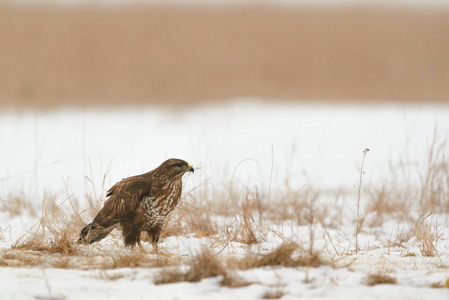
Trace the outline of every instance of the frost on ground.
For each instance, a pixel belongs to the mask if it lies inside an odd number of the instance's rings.
[[[133,109],[109,111],[2,112],[0,131],[7,147],[2,147],[0,183],[0,265],[1,299],[74,299],[93,297],[99,299],[132,297],[142,299],[274,299],[318,298],[331,299],[449,299],[449,164],[446,147],[449,107],[320,107],[252,104],[236,104],[215,108],[174,111],[163,108]],[[173,156],[187,159],[197,171],[185,180],[183,198],[164,228],[159,254],[151,254],[151,243],[144,243],[146,255],[135,249],[125,249],[118,231],[99,243],[85,246],[74,243],[81,228],[98,210],[104,200],[104,191],[121,178],[147,171],[164,159]],[[370,148],[362,168],[363,151],[366,146]],[[360,195],[360,208],[357,218],[357,201]]]

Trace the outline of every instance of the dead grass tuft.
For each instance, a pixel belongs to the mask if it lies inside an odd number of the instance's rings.
[[[65,269],[71,268],[70,267],[70,257],[65,256],[61,256],[59,259],[55,260],[55,261],[52,267],[56,268]]]
[[[380,284],[397,284],[397,282],[396,278],[393,277],[385,274],[371,274],[370,276],[369,274],[367,281],[367,285],[372,286]]]
[[[211,252],[207,250],[203,250],[201,254],[195,258],[195,260],[191,263],[189,272],[187,274],[187,281],[195,282],[199,281],[204,278],[209,277],[213,277],[221,275],[226,278],[227,274],[226,269],[221,263]]]
[[[273,266],[296,267],[303,266],[316,267],[329,264],[329,263],[323,260],[317,252],[313,252],[312,254],[301,249],[297,243],[285,243],[276,248],[273,252],[263,255],[247,254],[243,259],[238,262],[238,267],[243,270],[268,266]],[[295,252],[298,252],[295,256]]]
[[[20,267],[24,266],[31,267],[36,266],[42,263],[43,259],[40,253],[33,253],[22,251],[18,252],[14,251],[5,251],[2,255],[2,260],[1,265],[15,267],[20,266]]]
[[[431,284],[431,287],[434,288],[449,288],[449,276],[445,281],[445,283],[444,284],[440,282],[436,282]]]
[[[204,278],[222,276],[222,281],[220,285],[230,287],[239,287],[249,285],[235,274],[231,274],[229,270],[207,249],[204,249],[200,254],[190,261],[188,265],[189,268],[187,272],[182,272],[179,268],[175,269],[164,269],[159,273],[158,277],[155,281],[155,284],[173,283],[182,281],[193,282],[198,282]]]
[[[178,270],[168,271],[163,271],[159,274],[159,278],[154,282],[157,284],[170,283],[182,281],[197,282],[204,278],[211,277],[222,276],[226,276],[226,270],[223,266],[210,251],[205,249],[196,257],[190,262],[189,266],[189,270],[185,273]]]
[[[449,162],[447,156],[447,145],[445,137],[441,137],[436,127],[434,131],[432,142],[429,149],[428,154],[425,171],[421,177],[421,189],[420,198],[421,210],[426,213],[434,212],[435,213],[445,213],[449,212]]]
[[[298,245],[294,243],[289,244],[282,244],[272,252],[261,256],[262,257],[252,256],[247,256],[247,259],[241,260],[241,267],[244,269],[252,268],[256,268],[266,266],[286,266],[288,267],[293,266],[297,266],[298,261],[292,258],[293,252],[299,249]],[[244,265],[243,264],[247,263],[247,266]]]
[[[17,241],[12,247],[12,249],[19,250],[27,250],[43,252],[51,254],[60,253],[66,255],[72,255],[76,252],[76,248],[74,246],[73,239],[71,238],[64,232],[61,236],[58,236],[48,242],[44,240],[35,238],[25,241]]]
[[[415,229],[416,238],[419,241],[421,254],[427,257],[433,257],[438,255],[438,252],[436,246],[438,242],[441,238],[442,234],[439,230],[438,225],[432,226],[432,220],[428,221],[426,220],[432,216],[430,214],[420,220]]]
[[[125,253],[115,253],[108,255],[102,255],[104,261],[96,267],[106,270],[107,269],[132,268],[143,267],[147,268],[162,267],[167,267],[177,265],[180,263],[180,258],[176,257],[167,256],[163,254],[160,254],[155,257],[140,253],[136,250],[137,251],[133,251]]]
[[[145,255],[138,253],[140,254],[130,253],[123,253],[125,254],[120,254],[112,256],[112,264],[109,264],[105,266],[107,269],[114,268],[134,268],[140,266],[144,261],[145,263]]]
[[[242,210],[242,221],[240,225],[240,234],[241,238],[237,241],[249,245],[259,243],[254,228],[256,223],[252,215],[252,204],[248,194],[248,192],[241,206]]]
[[[111,273],[104,271],[100,272],[97,277],[96,275],[95,278],[102,279],[102,280],[115,281],[117,280],[126,277],[122,274],[118,273]]]
[[[179,236],[185,234],[192,234],[197,237],[208,237],[217,234],[218,230],[218,227],[212,220],[208,211],[203,203],[198,202],[192,195],[193,201],[186,201],[186,199],[182,200],[174,212],[170,215],[161,232],[161,238],[172,236]]]
[[[283,297],[283,296],[287,294],[281,289],[276,289],[272,290],[269,290],[265,292],[265,293],[262,297],[262,299],[279,299]]]
[[[5,267],[9,266],[8,262],[6,261],[4,257],[1,257],[0,260],[0,267]]]

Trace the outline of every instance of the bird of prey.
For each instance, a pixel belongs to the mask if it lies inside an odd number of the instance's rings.
[[[176,207],[180,199],[182,190],[182,176],[188,172],[194,172],[194,168],[184,160],[171,158],[165,161],[158,167],[150,172],[135,176],[125,178],[109,189],[106,196],[109,197],[105,202],[103,207],[98,213],[92,222],[85,226],[81,231],[78,243],[89,244],[102,240],[115,228],[122,230],[125,246],[134,247],[137,243],[143,253],[145,252],[141,243],[140,236],[142,231],[147,231],[153,245],[153,251],[156,251],[160,233],[163,225],[171,211]]]

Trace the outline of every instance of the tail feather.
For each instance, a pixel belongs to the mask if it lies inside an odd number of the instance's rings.
[[[84,227],[81,231],[79,241],[78,239],[77,243],[87,244],[91,244],[95,242],[99,241],[106,237],[106,236],[114,229],[110,227],[106,228],[101,226],[94,222],[92,222]]]

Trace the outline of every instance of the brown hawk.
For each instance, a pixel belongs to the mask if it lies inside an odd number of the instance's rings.
[[[194,168],[189,164],[183,160],[177,159],[168,159],[155,169],[147,173],[126,178],[117,183],[108,191],[106,196],[109,197],[105,202],[103,207],[98,213],[92,222],[83,228],[80,234],[79,243],[90,244],[99,241],[104,238],[115,228],[122,230],[125,245],[134,247],[136,242],[144,253],[140,240],[141,231],[146,231],[151,239],[153,245],[153,249],[156,249],[161,229],[169,214],[176,206],[181,196],[182,188],[182,176],[187,172],[194,172]]]

